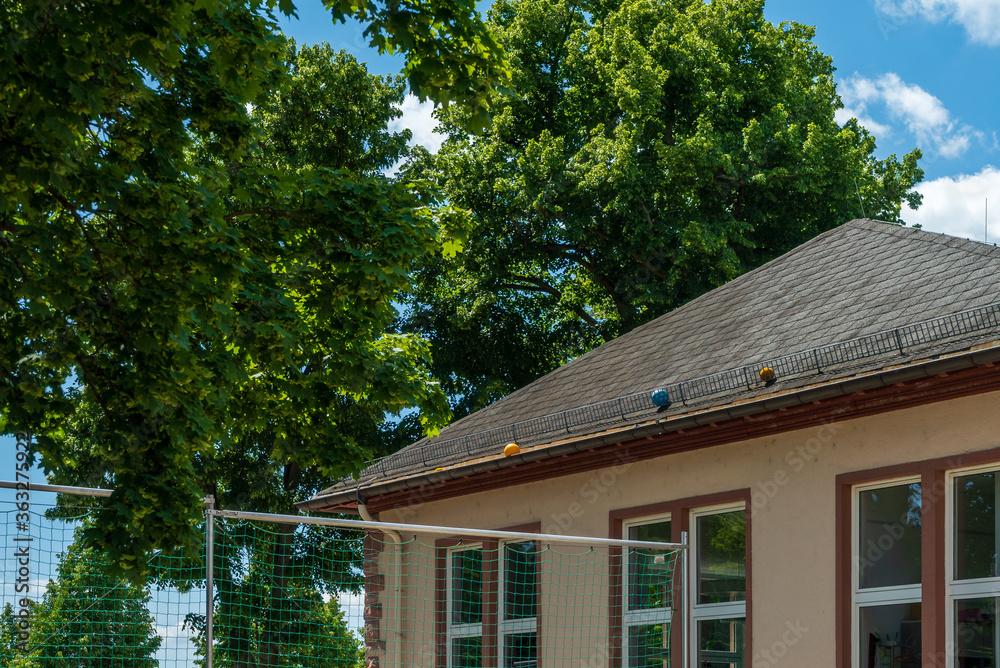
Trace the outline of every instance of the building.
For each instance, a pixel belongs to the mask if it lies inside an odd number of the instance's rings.
[[[869,220],[854,220],[573,361],[468,417],[372,466],[356,481],[340,481],[302,506],[315,510],[372,512],[382,521],[491,529],[518,527],[545,533],[680,540],[684,531],[691,537],[687,603],[675,595],[666,614],[683,614],[688,629],[672,625],[674,652],[684,636],[696,666],[994,666],[1000,655],[1000,632],[996,623],[1000,597],[1000,369],[1000,248]],[[638,637],[657,619],[615,609],[613,596],[601,615],[609,649],[596,666],[661,665]],[[468,662],[453,656],[455,645],[437,642],[436,665],[516,664],[493,655]],[[522,654],[523,665],[571,665]],[[504,457],[502,449],[516,441],[521,453]],[[404,634],[423,633],[403,620]],[[540,620],[531,633],[546,634]]]

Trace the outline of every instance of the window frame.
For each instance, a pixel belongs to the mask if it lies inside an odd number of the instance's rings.
[[[688,581],[684,584],[689,588],[687,617],[690,621],[690,627],[685,634],[689,649],[687,653],[690,668],[696,668],[700,665],[699,658],[699,622],[730,620],[737,621],[743,620],[744,626],[744,639],[743,643],[744,665],[751,659],[750,648],[750,623],[749,610],[751,581],[750,576],[750,513],[747,509],[752,506],[745,501],[738,501],[703,506],[689,510],[688,533],[689,566]],[[744,564],[746,589],[744,599],[740,601],[701,604],[697,602],[699,578],[698,565],[698,547],[697,524],[699,518],[739,511],[744,512],[747,525]]]
[[[986,464],[948,469],[945,473],[944,551],[944,581],[945,585],[944,608],[945,642],[950,651],[946,653],[946,668],[956,668],[957,649],[958,645],[955,636],[955,605],[957,600],[973,598],[1000,598],[1000,564],[995,568],[997,575],[984,578],[975,578],[957,579],[955,554],[957,525],[956,478],[985,473],[997,473],[995,483],[997,490],[996,501],[1000,502],[1000,462],[992,462]],[[996,508],[995,512],[1000,520],[1000,508]],[[996,538],[1000,542],[1000,530]]]
[[[435,636],[436,654],[435,664],[437,668],[453,668],[453,656],[452,639],[464,636],[451,634],[452,588],[452,574],[451,555],[457,552],[470,549],[482,549],[482,643],[481,662],[483,666],[502,666],[502,657],[504,650],[500,625],[503,620],[502,574],[503,542],[493,538],[471,535],[456,535],[451,537],[436,539],[435,545],[437,593],[435,606],[436,620]],[[543,615],[541,604],[541,568],[536,570],[536,591],[539,598],[535,619],[538,648],[543,647],[540,641]],[[529,524],[501,528],[496,530],[514,533],[541,534],[541,522]],[[522,542],[532,540],[538,542],[538,538],[525,538],[509,542]]]
[[[614,539],[624,538],[623,525],[630,520],[669,513],[671,517],[672,542],[681,543],[684,532],[691,536],[691,512],[712,507],[734,506],[746,510],[746,545],[745,562],[746,578],[745,651],[748,662],[753,655],[752,621],[753,617],[753,552],[752,548],[753,536],[752,489],[747,487],[698,496],[678,498],[670,501],[609,510],[609,536]],[[671,625],[671,665],[687,668],[696,664],[696,652],[689,652],[690,632],[683,626],[692,597],[685,594],[684,588],[689,586],[688,577],[676,577],[673,595],[674,610],[680,614]],[[623,592],[621,585],[621,559],[612,562],[612,572],[609,602],[609,668],[623,668],[622,636]],[[689,544],[686,557],[689,571],[693,571],[693,556]]]
[[[921,485],[921,496],[923,500],[924,482],[920,474],[911,474],[869,481],[851,486],[850,559],[851,567],[850,596],[851,612],[850,633],[851,641],[850,660],[853,668],[862,668],[861,645],[861,608],[901,604],[923,603],[923,578],[915,584],[860,588],[860,550],[861,508],[860,497],[863,492],[868,491],[915,484]],[[921,518],[921,526],[923,531],[924,512],[922,499]],[[920,550],[923,554],[923,540]]]
[[[446,630],[445,635],[446,646],[445,650],[446,658],[445,665],[449,668],[454,668],[456,664],[454,653],[454,640],[466,638],[480,638],[481,642],[485,645],[484,639],[486,627],[485,610],[481,610],[479,623],[457,624],[453,621],[454,603],[454,564],[453,557],[459,553],[477,550],[481,552],[480,572],[481,592],[481,608],[485,608],[486,604],[482,600],[485,594],[487,549],[483,543],[462,543],[444,548],[446,552],[445,581],[446,582],[445,599]]]
[[[621,563],[619,585],[622,591],[620,624],[621,650],[621,666],[628,666],[630,658],[629,632],[631,627],[661,624],[671,624],[676,597],[675,592],[671,591],[671,606],[633,611],[629,611],[628,602],[630,598],[629,585],[629,566],[627,558],[623,558]],[[629,530],[633,528],[662,523],[667,521],[671,522],[671,535],[674,535],[674,519],[670,511],[623,520],[621,524],[621,537],[628,539]]]
[[[854,637],[852,588],[854,584],[852,568],[854,554],[852,544],[853,487],[857,485],[920,475],[922,485],[922,520],[923,530],[922,553],[922,654],[950,668],[954,668],[951,624],[953,616],[947,584],[953,568],[948,552],[954,543],[946,533],[953,530],[949,513],[953,505],[948,475],[962,475],[979,470],[994,470],[1000,468],[1000,446],[986,449],[880,467],[841,472],[836,477],[836,577],[836,622],[835,665],[839,668],[854,668]]]
[[[538,666],[539,630],[539,620],[541,608],[541,592],[540,588],[541,576],[537,555],[540,551],[537,539],[500,541],[497,550],[497,599],[496,612],[497,618],[496,631],[497,665],[501,668],[506,665],[506,638],[511,635],[534,634],[536,639],[536,648],[535,665]],[[534,579],[535,615],[529,618],[519,618],[509,620],[505,618],[506,594],[506,568],[507,564],[506,551],[507,546],[534,541],[536,554]]]

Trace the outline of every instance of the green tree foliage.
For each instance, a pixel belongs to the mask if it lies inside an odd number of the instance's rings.
[[[219,521],[214,548],[216,575],[215,629],[217,666],[272,666],[355,665],[360,659],[358,639],[346,628],[335,595],[360,590],[360,537],[354,532],[287,524],[256,533],[250,524],[235,526]],[[327,44],[296,49],[291,43],[284,53],[289,73],[273,95],[253,108],[250,118],[256,138],[242,164],[230,167],[230,186],[224,197],[229,213],[247,206],[245,192],[260,186],[252,180],[264,171],[284,174],[321,169],[337,169],[361,189],[385,190],[406,206],[413,206],[412,183],[389,181],[382,172],[406,156],[409,132],[387,132],[388,123],[398,116],[405,89],[403,79],[372,76],[348,54],[333,52]],[[336,443],[347,443],[362,452],[385,453],[391,448],[392,429],[381,402],[360,394],[303,390],[294,400],[270,401],[266,390],[245,406],[266,405],[265,415],[245,414],[238,419],[246,426],[238,439],[226,440],[194,461],[193,473],[200,489],[215,496],[219,508],[295,514],[294,502],[306,499],[329,482],[307,442],[281,437],[282,424],[293,423],[298,414],[322,410],[336,426]],[[97,487],[115,487],[114,463],[105,446],[102,407],[74,394],[77,408],[60,449],[62,465],[53,477],[59,483]],[[204,582],[204,565],[199,557],[185,560],[180,550],[170,550],[169,558],[154,559],[148,570],[154,584],[185,590]],[[323,388],[312,376],[326,373],[320,360],[303,357],[300,379],[305,386]],[[196,632],[195,644],[204,651],[204,615],[193,615],[186,621]],[[373,332],[389,323],[395,310],[389,309],[372,321]],[[72,506],[54,514],[75,517],[80,498],[59,500]],[[197,157],[199,165],[210,165],[215,158],[200,144]],[[341,266],[358,262],[341,257],[335,261]],[[83,502],[101,508],[101,500],[88,500]],[[318,287],[338,285],[332,279]]]
[[[293,556],[286,559],[283,546],[287,538],[280,526],[265,526],[258,523],[227,522],[218,524],[216,579],[217,595],[214,619],[214,664],[220,668],[247,668],[259,666],[360,668],[364,657],[362,640],[349,627],[335,597],[344,592],[360,593],[362,583],[354,564],[360,562],[362,536],[315,526],[302,527],[294,536]],[[190,615],[187,622],[196,631],[194,641],[200,654],[205,654],[204,616]]]
[[[22,644],[28,639],[19,636],[19,620],[15,615],[13,607],[10,603],[5,603],[3,609],[0,613],[0,666],[7,668],[13,668],[25,653],[23,649],[27,646]]]
[[[146,605],[151,598],[147,590],[112,575],[102,554],[83,546],[79,536],[61,557],[56,580],[50,580],[41,602],[32,609],[33,614],[27,654],[13,664],[19,668],[39,666],[58,668],[155,668],[157,663],[153,656],[162,642],[153,625],[154,621]]]
[[[451,202],[472,211],[475,220],[468,247],[455,258],[422,263],[405,328],[429,336],[436,352],[435,371],[444,383],[458,415],[477,409],[590,348],[623,333],[775,257],[823,231],[861,215],[859,192],[868,216],[896,221],[902,200],[918,206],[919,152],[876,160],[874,138],[854,121],[838,126],[833,114],[841,105],[835,89],[831,60],[815,48],[812,29],[790,22],[777,27],[764,20],[762,0],[622,0],[613,2],[564,0],[496,0],[489,19],[511,61],[513,95],[495,93],[493,125],[480,137],[466,133],[466,115],[456,109],[441,116],[449,137],[435,159],[420,160],[412,169],[437,176]]]
[[[427,371],[428,347],[413,336],[385,335],[385,325],[394,318],[393,297],[406,283],[405,266],[438,249],[454,219],[446,210],[431,210],[415,189],[371,173],[387,153],[327,164],[262,158],[259,124],[249,110],[265,109],[288,73],[285,44],[271,12],[293,10],[292,2],[198,0],[66,3],[25,0],[1,8],[0,161],[4,166],[0,194],[0,431],[31,430],[47,473],[74,467],[73,455],[64,449],[67,425],[82,402],[97,407],[90,427],[116,492],[88,531],[89,541],[134,576],[146,569],[145,554],[166,544],[197,548],[200,498],[207,490],[202,474],[217,450],[269,432],[270,462],[297,458],[328,478],[352,472],[371,454],[340,426],[334,405],[343,398],[391,411],[419,405],[430,429],[446,419],[446,403]],[[420,95],[462,102],[468,113],[481,118],[492,86],[505,73],[493,42],[468,0],[415,0],[387,3],[329,0],[334,21],[350,15],[369,23],[368,34],[381,49],[406,51],[408,84]],[[273,138],[293,147],[303,134],[288,122]]]

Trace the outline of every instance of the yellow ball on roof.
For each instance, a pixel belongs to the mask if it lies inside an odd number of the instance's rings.
[[[511,442],[506,445],[503,452],[504,456],[509,457],[514,455],[519,454],[520,450],[519,446],[515,443]]]

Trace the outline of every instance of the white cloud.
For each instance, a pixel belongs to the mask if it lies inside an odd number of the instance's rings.
[[[971,41],[989,46],[1000,46],[1000,0],[876,0],[876,9],[880,12],[896,19],[902,19],[918,16],[935,23],[947,20],[960,25],[966,30]]]
[[[400,108],[403,116],[390,122],[389,127],[390,131],[397,132],[403,129],[410,129],[412,133],[411,145],[421,145],[431,152],[436,152],[440,147],[444,139],[444,135],[433,132],[439,123],[432,115],[434,108],[433,103],[429,101],[421,103],[414,95],[407,95]]]
[[[975,174],[944,177],[920,184],[916,188],[924,197],[922,205],[915,212],[904,205],[900,217],[910,225],[918,223],[928,230],[980,241],[984,240],[984,228],[987,198],[991,209],[989,242],[1000,242],[1000,169],[988,166]]]
[[[870,79],[856,74],[840,83],[839,90],[845,108],[838,111],[836,119],[840,124],[852,117],[856,118],[877,137],[887,137],[894,133],[890,126],[872,120],[869,107],[882,108],[891,120],[901,124],[915,137],[921,149],[945,158],[957,158],[969,149],[973,137],[981,138],[981,134],[970,126],[960,124],[938,98],[917,85],[905,82],[896,73],[888,73],[876,79]]]
[[[892,129],[889,125],[878,123],[864,113],[861,109],[844,107],[835,111],[835,122],[842,125],[852,118],[856,118],[861,125],[863,126],[877,138],[884,139],[892,136]]]

